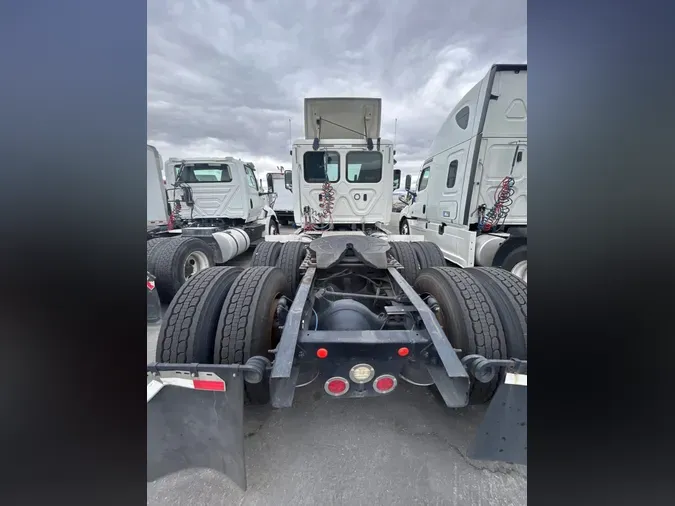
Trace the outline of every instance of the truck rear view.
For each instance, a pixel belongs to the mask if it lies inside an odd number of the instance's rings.
[[[390,217],[394,175],[392,144],[369,135],[379,135],[380,99],[312,99],[306,101],[306,138],[294,143],[292,180],[288,182],[296,199],[296,220],[304,225],[297,235],[268,237],[256,247],[250,267],[212,267],[199,272],[182,286],[167,309],[159,334],[155,360],[147,369],[148,429],[148,480],[190,467],[208,467],[224,473],[242,488],[246,487],[243,426],[244,404],[270,404],[276,408],[292,408],[296,390],[313,383],[321,386],[321,394],[331,399],[387,397],[405,382],[421,390],[431,389],[446,407],[458,409],[471,404],[490,404],[469,452],[470,458],[527,463],[527,286],[515,276],[497,269],[462,269],[447,267],[439,246],[413,236],[387,235],[377,223]],[[335,137],[346,127],[352,138]]]

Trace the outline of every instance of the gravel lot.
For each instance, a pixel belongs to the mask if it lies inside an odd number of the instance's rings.
[[[484,413],[485,407],[472,407],[455,411],[442,406],[425,389],[412,387],[402,381],[401,387],[385,398],[335,400],[323,395],[321,385],[313,384],[297,390],[293,409],[276,410],[266,407],[247,408],[245,412],[248,491],[244,493],[226,478],[207,470],[184,471],[147,484],[148,505],[294,505],[452,505],[519,506],[527,504],[527,476],[526,467],[473,461],[465,457],[467,447]],[[153,360],[159,325],[147,327],[148,362]],[[250,253],[237,259],[237,264],[246,265],[250,258]],[[397,227],[397,215],[390,225],[392,233]]]

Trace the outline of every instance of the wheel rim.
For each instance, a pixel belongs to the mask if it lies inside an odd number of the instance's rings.
[[[198,251],[194,251],[189,254],[186,259],[184,266],[184,274],[186,280],[190,278],[199,272],[209,267],[209,261],[205,253]]]
[[[401,234],[404,235],[409,235],[409,231],[407,221],[401,224]]]
[[[512,268],[511,272],[526,283],[527,283],[527,260],[522,260],[524,261],[519,262]]]

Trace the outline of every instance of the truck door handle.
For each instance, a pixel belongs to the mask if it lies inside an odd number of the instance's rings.
[[[426,212],[426,205],[423,205],[422,212],[422,214],[425,214]]]

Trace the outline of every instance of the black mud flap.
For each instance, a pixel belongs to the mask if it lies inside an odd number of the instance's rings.
[[[527,465],[527,396],[526,375],[507,374],[505,382],[500,385],[487,409],[485,416],[468,451],[467,455],[470,459],[497,461]]]
[[[227,476],[242,489],[246,491],[243,420],[243,389],[244,385],[243,374],[228,375],[226,391],[207,391],[169,386],[163,388],[147,403],[147,482],[153,481],[180,470],[194,468],[207,468],[215,470]]]

